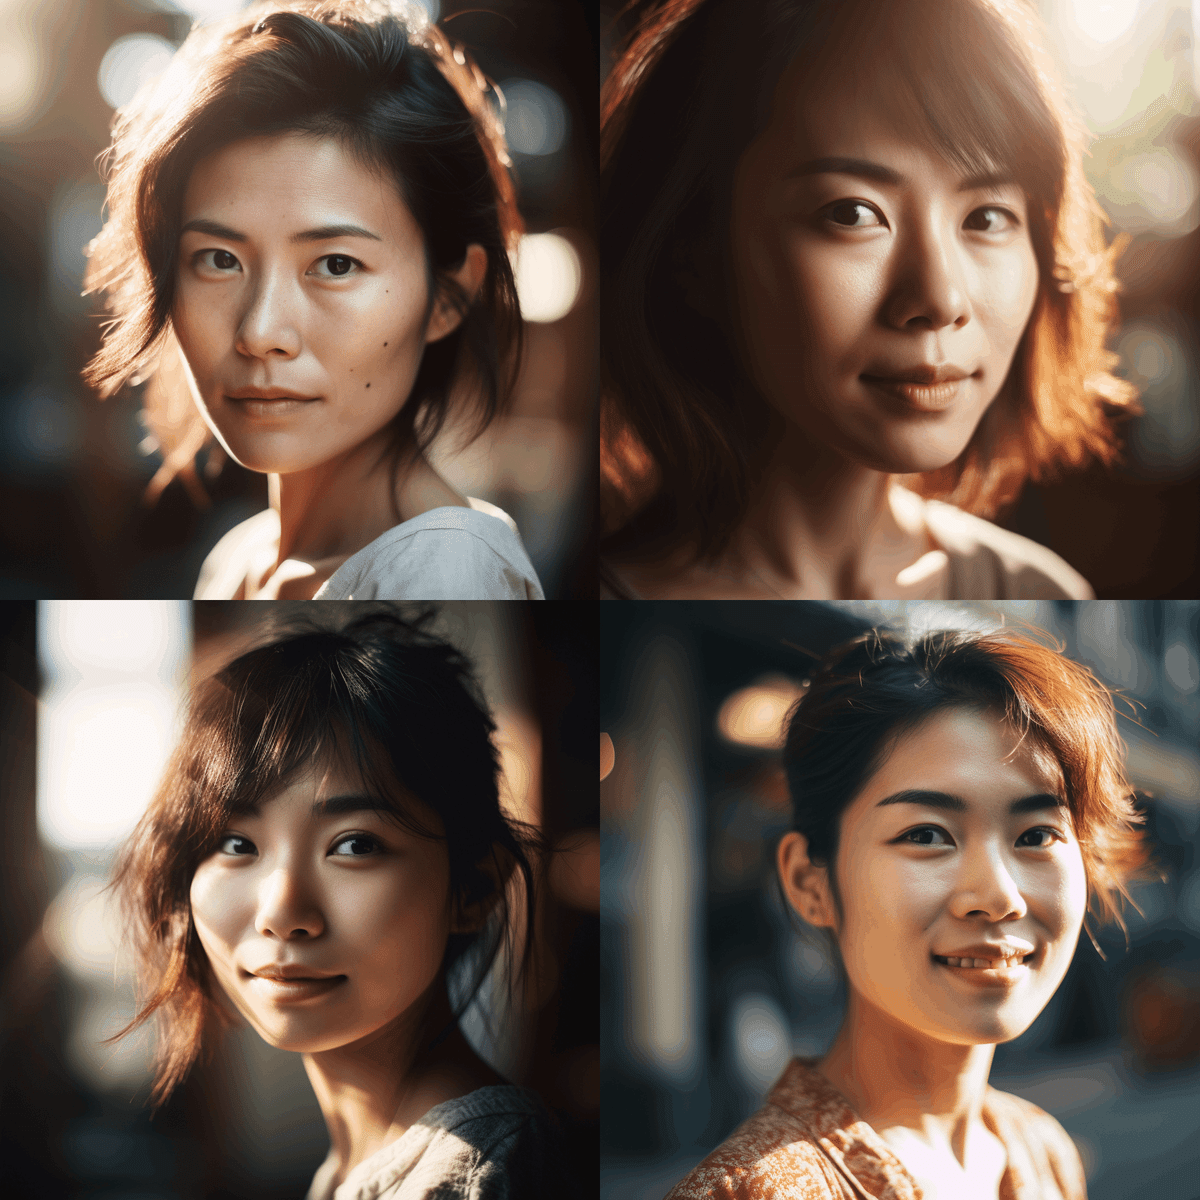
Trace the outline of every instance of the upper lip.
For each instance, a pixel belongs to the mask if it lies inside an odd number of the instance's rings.
[[[314,398],[294,391],[280,388],[265,388],[246,387],[229,391],[224,394],[229,398],[236,399],[249,399],[270,400],[290,398],[304,400],[309,400]]]
[[[297,979],[323,979],[337,977],[338,973],[322,971],[317,969],[297,964],[273,964],[251,972],[255,975],[278,980]]]
[[[1032,944],[1017,940],[998,943],[979,943],[967,947],[944,952],[936,953],[935,957],[965,957],[987,959],[1009,958],[1016,956],[1024,957],[1033,953],[1035,948]]]
[[[867,377],[894,382],[905,382],[923,385],[931,385],[960,380],[974,374],[953,364],[920,364],[911,368],[866,373]]]

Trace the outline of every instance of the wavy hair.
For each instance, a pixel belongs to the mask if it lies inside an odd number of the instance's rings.
[[[1043,481],[1095,459],[1111,463],[1119,452],[1115,418],[1138,410],[1134,385],[1111,374],[1118,357],[1105,346],[1116,312],[1112,263],[1122,244],[1105,247],[1104,216],[1082,171],[1087,132],[1065,97],[1031,7],[1013,0],[663,0],[646,8],[604,84],[601,106],[601,255],[605,270],[602,313],[602,493],[605,533],[612,536],[644,510],[641,520],[686,532],[702,556],[717,554],[744,517],[755,469],[771,439],[771,415],[741,366],[727,315],[708,315],[689,303],[689,269],[697,244],[726,245],[732,178],[741,152],[766,125],[781,72],[797,55],[852,56],[884,46],[903,83],[897,102],[913,113],[931,145],[964,172],[1006,166],[1025,190],[1039,282],[1034,309],[1002,388],[957,460],[936,471],[901,478],[915,490],[988,518],[1016,499],[1026,480]]]
[[[376,0],[266,0],[227,20],[194,29],[156,85],[145,87],[114,118],[112,142],[100,160],[107,190],[108,221],[89,249],[84,291],[105,293],[109,314],[102,345],[82,374],[104,399],[126,384],[149,380],[143,400],[147,423],[164,456],[147,494],[155,498],[177,473],[199,504],[206,498],[195,469],[196,455],[208,444],[210,474],[224,459],[192,401],[170,317],[175,294],[182,198],[193,168],[203,156],[243,138],[294,132],[337,140],[366,167],[394,181],[423,234],[430,294],[426,320],[440,291],[464,316],[452,334],[427,346],[409,400],[391,422],[395,456],[427,445],[444,425],[454,390],[470,393],[476,407],[475,436],[503,410],[513,390],[521,352],[522,328],[510,256],[522,231],[501,123],[488,104],[489,83],[474,64],[413,6]],[[489,262],[480,292],[471,305],[451,276],[471,243],[483,245]]]
[[[441,968],[449,985],[455,1021],[465,1012],[504,950],[510,991],[531,964],[535,897],[534,862],[546,849],[539,830],[508,817],[500,806],[495,726],[468,662],[457,648],[427,631],[434,609],[408,621],[396,611],[373,609],[336,628],[304,620],[243,654],[194,688],[180,740],[150,804],[119,854],[110,885],[120,902],[136,959],[140,995],[137,1015],[110,1043],[158,1015],[157,1065],[151,1100],[155,1109],[165,1102],[221,1028],[232,1024],[191,916],[190,887],[197,866],[214,851],[231,816],[252,810],[306,766],[337,754],[356,768],[373,796],[386,804],[392,819],[417,836],[446,843],[451,895],[457,910],[488,914],[475,932],[450,934]],[[403,800],[413,795],[439,818],[445,832],[439,833]]]
[[[935,631],[910,642],[887,630],[872,630],[831,651],[815,666],[807,690],[788,715],[783,761],[793,808],[792,827],[808,839],[810,860],[828,865],[835,899],[841,909],[834,872],[842,814],[899,738],[935,713],[959,706],[997,713],[1054,759],[1062,773],[1065,798],[1081,850],[1088,886],[1087,915],[1125,928],[1122,913],[1132,880],[1149,876],[1150,860],[1140,813],[1124,766],[1125,749],[1117,730],[1113,694],[1087,668],[1029,636],[1008,630],[992,632]]]

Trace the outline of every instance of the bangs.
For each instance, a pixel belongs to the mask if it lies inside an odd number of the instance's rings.
[[[381,703],[381,691],[364,678],[362,661],[346,664],[344,639],[324,634],[311,634],[243,655],[206,683],[204,752],[193,759],[193,790],[205,840],[218,836],[229,816],[251,814],[271,795],[304,770],[334,765],[358,777],[369,796],[381,803],[380,812],[403,828],[421,837],[444,840],[446,836],[428,820],[427,805],[420,803],[428,779],[427,754],[419,755],[400,713],[389,711],[395,702],[421,703],[416,680],[392,704]]]
[[[1012,181],[1020,185],[1042,215],[1057,211],[1062,199],[1067,168],[1067,144],[1035,62],[1014,37],[1010,26],[986,3],[950,3],[945,0],[902,0],[884,5],[869,2],[840,5],[822,35],[828,38],[820,57],[819,78],[832,72],[844,79],[852,62],[860,91],[873,94],[899,127],[920,137],[964,177]]]

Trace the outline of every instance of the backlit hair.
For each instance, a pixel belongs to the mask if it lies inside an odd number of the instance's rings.
[[[1112,263],[1120,245],[1106,248],[1103,214],[1082,171],[1087,131],[1065,98],[1031,7],[1014,0],[664,0],[646,11],[606,80],[601,101],[602,421],[602,492],[605,534],[621,531],[644,508],[640,523],[686,535],[701,556],[717,554],[744,517],[754,473],[772,439],[773,417],[739,359],[725,300],[695,304],[696,275],[708,273],[708,295],[730,297],[729,218],[733,175],[741,154],[767,123],[783,69],[798,55],[825,62],[872,62],[884,52],[901,85],[894,100],[932,147],[965,174],[1007,167],[1024,190],[1040,280],[1033,312],[1004,385],[958,459],[937,471],[899,478],[913,489],[987,518],[1015,500],[1026,480],[1043,481],[1095,459],[1108,463],[1119,453],[1114,418],[1138,410],[1134,386],[1110,373],[1118,358],[1105,345],[1116,312]]]
[[[156,1075],[151,1098],[157,1108],[183,1080],[210,1038],[230,1021],[192,917],[189,889],[197,866],[215,850],[231,816],[249,811],[304,769],[335,759],[358,771],[371,795],[389,805],[391,820],[420,837],[444,842],[448,855],[451,904],[490,914],[474,933],[450,933],[443,962],[456,1020],[466,1010],[503,949],[506,953],[509,988],[524,970],[532,945],[534,890],[533,854],[543,849],[539,831],[508,818],[500,806],[494,724],[467,660],[456,648],[426,630],[433,610],[408,621],[397,611],[373,608],[335,629],[313,620],[293,621],[286,632],[243,654],[194,688],[182,735],[157,791],[118,858],[110,886],[119,896],[136,956],[140,998],[136,1017],[111,1042],[158,1014],[160,1027]],[[436,814],[445,832],[429,828],[427,811]],[[405,800],[408,796],[423,802],[425,813]],[[521,883],[510,898],[508,880]]]
[[[205,499],[193,466],[198,451],[211,444],[210,467],[224,460],[190,397],[170,316],[175,295],[182,199],[193,168],[202,157],[241,139],[292,133],[334,138],[366,168],[394,181],[423,234],[429,292],[428,319],[439,290],[465,316],[454,332],[427,346],[409,399],[392,421],[392,448],[397,457],[431,441],[445,421],[453,390],[476,403],[476,435],[502,410],[511,396],[520,354],[522,327],[510,257],[522,230],[500,121],[487,104],[488,83],[471,61],[415,5],[377,0],[265,0],[230,18],[192,31],[157,84],[144,88],[115,116],[112,143],[102,157],[109,219],[90,247],[85,290],[106,293],[110,319],[102,346],[82,374],[103,398],[148,378],[144,412],[165,459],[149,488],[154,496],[178,473],[198,502]],[[488,265],[481,289],[471,305],[451,277],[472,242],[485,248]]]
[[[1029,636],[1008,630],[989,632],[936,631],[909,642],[888,630],[872,630],[831,651],[814,669],[809,687],[788,716],[784,763],[793,809],[792,827],[807,837],[810,860],[827,866],[840,911],[834,870],[842,815],[896,743],[933,714],[959,707],[996,713],[1057,763],[1087,877],[1089,915],[1124,926],[1122,911],[1130,881],[1142,877],[1150,863],[1140,813],[1124,766],[1125,750],[1117,731],[1113,695],[1087,668]]]

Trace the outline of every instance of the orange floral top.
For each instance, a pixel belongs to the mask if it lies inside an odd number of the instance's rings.
[[[921,1200],[922,1190],[885,1142],[814,1067],[817,1060],[793,1059],[772,1089],[763,1107],[753,1114],[667,1195],[666,1200]],[[1008,1156],[999,1189],[1000,1200],[1086,1200],[1086,1182],[1079,1154],[1069,1135],[1054,1118],[1027,1100],[987,1087],[981,1115],[986,1127],[1002,1141]]]

